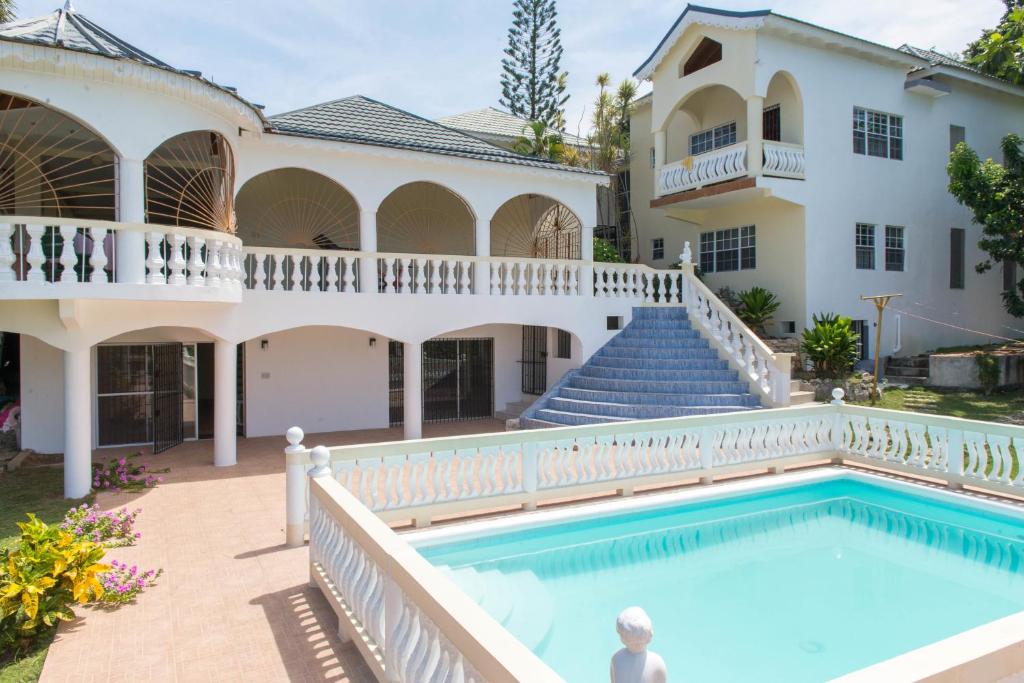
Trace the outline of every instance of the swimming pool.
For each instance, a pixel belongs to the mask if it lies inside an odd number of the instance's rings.
[[[692,681],[822,681],[853,671],[1024,609],[1024,518],[1012,507],[975,501],[941,491],[856,473],[829,470],[781,477],[785,482],[718,487],[459,525],[406,535],[417,550],[570,683],[607,680],[610,655],[620,647],[614,629],[616,615],[626,606],[639,605],[651,615],[656,633],[650,648],[665,657],[671,678]]]

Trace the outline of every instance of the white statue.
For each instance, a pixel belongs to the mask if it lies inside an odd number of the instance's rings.
[[[688,264],[692,263],[692,253],[689,240],[684,243],[684,248],[682,253],[680,255],[680,264]]]
[[[616,621],[616,628],[624,647],[611,658],[611,683],[667,683],[667,669],[663,659],[657,654],[648,650],[647,647],[653,637],[653,625],[647,613],[641,607],[629,607],[621,612]]]

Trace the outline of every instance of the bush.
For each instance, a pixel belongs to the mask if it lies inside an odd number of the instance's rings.
[[[998,359],[992,355],[986,354],[977,354],[975,358],[979,374],[979,380],[981,384],[983,392],[987,395],[992,394],[999,384],[1000,376],[1000,371]]]
[[[104,590],[102,602],[108,604],[121,604],[131,602],[146,588],[151,587],[163,572],[163,569],[153,570],[140,570],[137,565],[128,566],[126,563],[113,560],[111,564],[111,570],[105,573],[100,577]]]
[[[617,263],[623,263],[623,259],[617,250],[609,240],[594,236],[593,241],[594,262]]]
[[[114,512],[101,511],[97,505],[84,504],[69,510],[60,526],[77,537],[99,543],[107,547],[132,546],[141,535],[134,531],[135,520],[142,509],[137,509],[133,511],[121,510]]]
[[[765,326],[771,319],[781,304],[773,293],[764,288],[755,286],[748,290],[742,291],[737,295],[739,306],[735,313],[741,320],[756,333],[762,336],[766,334]]]
[[[848,376],[857,358],[857,347],[858,335],[852,330],[852,319],[834,314],[813,315],[814,328],[804,330],[801,348],[802,353],[812,361],[817,376],[823,378],[839,378]]]
[[[94,463],[92,467],[93,473],[93,488],[97,490],[106,489],[114,492],[125,491],[135,491],[156,486],[163,478],[154,475],[169,471],[168,469],[156,470],[149,469],[148,465],[134,463],[141,454],[135,454],[117,459],[106,464]]]
[[[21,535],[18,547],[0,552],[0,651],[24,652],[41,631],[53,626],[59,621],[74,619],[73,603],[85,604],[104,595],[99,576],[111,567],[100,563],[105,551],[102,545],[79,538],[61,528],[47,525],[29,513],[29,521],[20,523]]]

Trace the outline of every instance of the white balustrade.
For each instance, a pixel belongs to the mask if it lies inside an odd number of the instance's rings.
[[[658,196],[699,188],[710,184],[745,176],[747,172],[747,147],[745,141],[699,155],[691,157],[687,160],[665,165],[658,170],[657,192]]]
[[[763,145],[764,157],[763,174],[781,177],[803,179],[805,175],[805,159],[803,146],[786,143],[764,140]]]

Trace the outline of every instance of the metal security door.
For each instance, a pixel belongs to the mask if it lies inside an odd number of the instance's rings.
[[[447,422],[492,417],[494,409],[494,369],[493,338],[465,338],[461,339],[435,339],[424,342],[422,348],[422,402],[424,422]],[[400,342],[389,342],[389,421],[392,427],[402,425],[404,417],[404,348]]]
[[[546,391],[547,367],[547,327],[523,326],[522,331],[522,354],[521,358],[522,378],[522,392],[527,394],[540,395]]]
[[[152,382],[153,390],[153,453],[161,453],[183,442],[183,417],[182,408],[183,386],[183,349],[181,343],[153,344]]]

